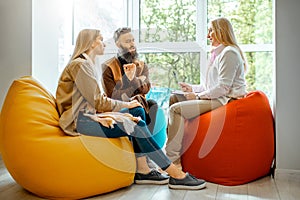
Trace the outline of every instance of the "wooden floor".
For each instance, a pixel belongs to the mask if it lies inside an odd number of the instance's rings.
[[[300,180],[292,177],[278,178],[274,179],[269,176],[248,184],[237,186],[224,186],[211,183],[207,183],[207,188],[202,190],[196,191],[174,190],[168,189],[167,185],[162,186],[148,185],[137,185],[133,184],[132,186],[122,189],[103,195],[96,196],[88,199],[91,200],[162,200],[235,200],[300,200]],[[42,199],[30,193],[24,189],[14,181],[6,169],[1,158],[0,161],[0,200],[35,200]]]

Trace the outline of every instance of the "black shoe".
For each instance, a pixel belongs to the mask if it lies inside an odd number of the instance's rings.
[[[134,179],[134,180],[136,184],[153,184],[160,185],[167,184],[169,181],[169,176],[162,174],[159,172],[155,170],[152,170],[150,173],[146,174],[136,173]]]
[[[169,180],[169,188],[174,189],[179,189],[194,190],[198,190],[206,187],[206,183],[205,180],[199,179],[196,178],[188,173],[186,173],[186,177],[182,179],[177,179],[170,177]]]

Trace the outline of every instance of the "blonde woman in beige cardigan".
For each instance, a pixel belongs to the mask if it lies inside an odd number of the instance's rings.
[[[60,77],[57,89],[56,96],[60,119],[59,124],[66,134],[74,136],[78,136],[82,134],[93,136],[113,138],[122,137],[129,137],[133,142],[134,150],[137,156],[137,170],[135,178],[135,182],[141,184],[168,184],[171,189],[201,189],[205,187],[206,182],[180,170],[173,164],[156,143],[148,129],[145,122],[145,111],[137,101],[125,102],[111,99],[106,96],[101,88],[97,83],[94,63],[96,56],[104,53],[105,44],[103,42],[103,38],[99,30],[89,29],[84,29],[78,35],[74,51],[69,63],[65,68]],[[149,156],[159,167],[167,172],[169,176],[163,175],[156,171],[151,171],[147,163],[144,155]]]

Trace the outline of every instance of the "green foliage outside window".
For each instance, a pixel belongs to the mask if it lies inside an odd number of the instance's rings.
[[[273,13],[273,0],[254,0],[256,1],[248,0],[208,0],[208,20],[222,16],[229,18],[232,23],[239,44],[273,44],[273,28],[274,24]],[[263,90],[270,98],[272,94],[273,86],[272,82],[274,65],[273,58],[273,52],[247,52],[246,55],[248,66],[246,77],[248,89],[248,91],[255,90]]]
[[[192,0],[160,1],[162,0],[141,0],[141,13],[140,38],[140,42],[187,42],[196,40],[196,1]],[[176,53],[167,48],[163,50],[164,53],[145,54],[143,55],[150,68],[150,76],[153,84],[162,87],[166,87],[176,89],[178,89],[178,81],[184,81],[194,83],[200,83],[200,52],[192,53]]]
[[[170,1],[152,0],[141,0],[141,33],[140,42],[179,42],[196,41],[196,0],[174,0]]]
[[[149,68],[152,85],[158,87],[165,87],[174,89],[178,89],[178,82],[200,83],[200,74],[199,63],[200,59],[199,57],[199,53],[177,53],[168,52],[164,53],[151,53],[143,54],[145,60]]]
[[[155,0],[141,0],[140,20],[140,42],[185,42],[196,41],[196,0],[172,0],[167,1]],[[222,16],[227,17],[232,22],[237,38],[239,44],[273,44],[273,28],[274,24],[273,13],[273,0],[207,0],[208,22],[214,18]],[[150,73],[151,80],[154,80],[155,84],[161,87],[177,88],[177,80],[196,84],[200,83],[200,52],[188,53],[173,53],[166,48],[165,53],[158,54],[154,53],[143,55],[151,70],[158,73]],[[274,59],[272,51],[268,52],[259,51],[257,52],[245,52],[247,60],[248,66],[246,77],[248,87],[248,91],[255,90],[263,90],[270,98],[273,88],[272,81],[273,77]],[[176,77],[173,71],[177,72]],[[164,71],[163,75],[159,73]]]

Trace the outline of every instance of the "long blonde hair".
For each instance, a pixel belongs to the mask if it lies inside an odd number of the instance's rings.
[[[77,38],[74,50],[70,60],[71,61],[79,57],[82,53],[86,53],[91,47],[93,43],[100,34],[100,30],[94,29],[84,29],[80,31],[77,37]]]
[[[215,37],[217,41],[225,46],[233,46],[237,48],[244,62],[244,68],[246,71],[247,67],[247,63],[243,53],[240,48],[238,44],[234,33],[233,28],[229,20],[223,17],[219,17],[221,18],[217,18],[211,21],[211,26],[215,33]]]

